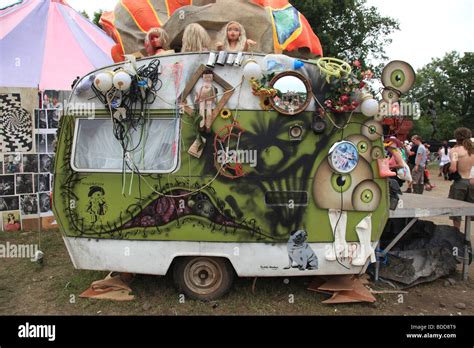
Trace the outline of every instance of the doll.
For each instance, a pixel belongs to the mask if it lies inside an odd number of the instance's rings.
[[[196,23],[192,23],[187,25],[184,31],[182,42],[181,52],[197,52],[208,51],[210,46],[210,42],[211,40],[206,30],[200,25]]]
[[[147,56],[151,56],[160,54],[165,52],[168,42],[168,35],[164,29],[160,28],[151,28],[147,33],[145,39],[145,47],[147,54]]]
[[[247,38],[245,29],[240,23],[233,21],[227,23],[223,30],[221,32],[221,41],[216,44],[218,50],[224,50],[230,52],[236,52],[247,51],[250,46],[256,45],[256,42]]]
[[[200,129],[205,129],[207,133],[210,133],[211,126],[213,121],[212,116],[213,112],[212,108],[213,104],[216,99],[216,92],[215,88],[212,83],[214,78],[213,72],[207,68],[202,75],[203,83],[195,97],[195,103],[199,102],[199,112],[202,117],[200,124]]]

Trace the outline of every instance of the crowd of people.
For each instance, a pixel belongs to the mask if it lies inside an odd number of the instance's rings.
[[[424,190],[431,190],[436,187],[430,181],[430,174],[427,168],[430,158],[430,144],[424,143],[421,136],[417,135],[413,135],[410,142],[406,141],[402,142],[394,136],[388,138],[384,141],[387,156],[389,157],[389,168],[397,174],[394,178],[398,183],[401,188],[405,183],[407,186],[405,193],[423,194]],[[474,178],[471,177],[471,172],[474,165],[474,146],[471,140],[472,136],[472,130],[465,128],[459,128],[454,131],[454,136],[456,143],[451,149],[446,139],[439,149],[434,159],[439,161],[439,177],[444,177],[444,179],[453,181],[450,190],[448,198],[474,203]],[[455,227],[460,228],[460,217],[451,217]]]

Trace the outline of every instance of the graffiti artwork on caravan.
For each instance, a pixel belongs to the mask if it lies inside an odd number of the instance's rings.
[[[76,114],[73,106],[61,117],[54,174],[53,208],[75,267],[82,269],[104,270],[163,275],[172,267],[177,284],[187,295],[202,299],[217,298],[229,289],[234,271],[239,276],[298,276],[361,273],[374,258],[374,250],[389,216],[387,178],[378,171],[384,155],[381,123],[359,106],[372,98],[354,97],[353,109],[346,112],[333,112],[324,108],[329,85],[328,59],[298,61],[298,69],[272,72],[265,71],[267,55],[241,53],[242,64],[212,64],[213,54],[186,53],[151,57],[136,61],[135,74],[127,72],[134,63],[123,63],[93,72],[78,82],[68,104],[72,106],[91,101],[95,102],[94,114]],[[347,64],[334,60],[332,65],[344,70]],[[203,93],[209,96],[210,103],[201,103]],[[403,69],[395,66],[396,74],[404,74]]]

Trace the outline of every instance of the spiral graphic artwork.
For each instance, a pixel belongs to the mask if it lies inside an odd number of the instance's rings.
[[[20,94],[2,94],[0,97],[0,112],[1,116],[0,123],[0,152],[31,152],[33,149],[33,124],[31,114],[21,107],[21,99]]]

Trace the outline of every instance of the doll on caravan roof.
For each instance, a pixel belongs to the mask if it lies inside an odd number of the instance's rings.
[[[75,268],[162,275],[172,271],[179,288],[192,298],[216,299],[230,288],[233,275],[258,277],[360,274],[374,259],[374,251],[389,214],[387,173],[383,171],[384,155],[381,123],[377,120],[378,106],[366,84],[371,75],[358,64],[352,65],[334,58],[323,58],[319,42],[302,15],[286,1],[218,1],[198,11],[200,1],[178,9],[172,6],[177,1],[166,1],[170,18],[157,18],[162,25],[150,35],[142,34],[142,47],[134,47],[121,24],[129,22],[117,20],[113,31],[126,55],[126,61],[93,72],[78,81],[71,97],[70,107],[61,121],[55,169],[53,208]],[[396,94],[409,89],[415,73],[407,63],[395,62],[385,69],[385,87]],[[296,59],[279,53],[290,48],[312,53],[313,59]],[[95,114],[78,115],[73,106],[93,101]],[[146,46],[146,51],[158,54],[135,60],[139,51]],[[116,19],[130,3],[122,0],[115,12]],[[260,18],[261,26],[251,25],[251,18]],[[135,23],[150,23],[142,18],[135,18]],[[202,47],[198,52],[190,52],[190,47]],[[204,18],[214,18],[200,26]],[[273,17],[267,17],[269,6]]]

